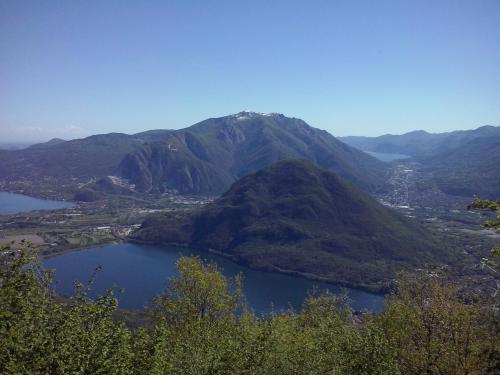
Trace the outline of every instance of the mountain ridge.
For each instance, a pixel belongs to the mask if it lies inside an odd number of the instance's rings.
[[[280,160],[301,158],[311,160],[342,175],[358,185],[368,190],[382,184],[382,175],[385,167],[382,163],[362,152],[355,150],[339,141],[326,131],[313,128],[301,119],[287,117],[281,114],[262,114],[254,112],[240,112],[240,113],[217,118],[211,118],[172,133],[160,142],[150,142],[137,151],[127,156],[118,168],[120,176],[129,180],[144,191],[157,191],[176,190],[182,193],[210,194],[217,195],[226,190],[236,179]],[[207,182],[209,174],[212,182]]]
[[[500,126],[485,125],[474,129],[468,130],[458,130],[449,132],[437,133],[431,133],[424,130],[417,130],[399,135],[387,134],[375,137],[351,136],[337,137],[342,141],[352,146],[364,151],[368,151],[386,153],[398,153],[407,155],[418,158],[426,158],[451,149],[456,148],[476,138],[480,138],[494,136],[500,136]]]
[[[92,182],[111,176],[116,176],[129,181],[129,194],[158,194],[169,192],[191,195],[219,195],[240,177],[280,160],[300,158],[312,160],[325,167],[332,169],[366,190],[373,190],[384,183],[382,176],[387,167],[371,156],[347,146],[325,131],[313,128],[302,120],[275,113],[240,112],[236,114],[205,120],[186,128],[177,130],[159,129],[146,131],[130,135],[122,133],[109,133],[61,142],[52,142],[17,151],[2,151],[0,162],[0,183],[10,186],[23,186],[31,181],[43,179],[45,188],[49,191],[58,191],[64,189],[70,194],[78,194],[81,185],[85,185],[85,189],[93,189]],[[122,189],[106,188],[108,192],[116,191],[127,192]]]

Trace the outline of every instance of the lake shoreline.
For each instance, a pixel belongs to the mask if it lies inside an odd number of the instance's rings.
[[[276,266],[271,268],[261,267],[253,267],[243,262],[239,262],[236,257],[213,249],[208,249],[194,248],[182,243],[161,243],[159,244],[154,242],[134,239],[129,239],[125,242],[156,246],[171,246],[194,250],[220,256],[248,269],[265,272],[281,274],[313,281],[321,282],[340,287],[360,290],[366,292],[383,296],[385,296],[390,293],[390,289],[383,287],[379,287],[367,285],[354,284],[346,282],[341,282],[333,281],[327,278],[308,273],[301,273],[301,272],[282,269]]]
[[[277,267],[271,268],[273,269],[252,267],[242,262],[238,262],[236,258],[228,254],[212,249],[193,248],[185,244],[179,243],[163,243],[159,244],[149,241],[130,239],[124,239],[120,241],[113,241],[100,244],[65,249],[54,253],[46,254],[40,254],[41,259],[48,259],[57,257],[66,254],[88,250],[97,249],[119,244],[139,244],[151,246],[169,247],[169,246],[182,248],[187,250],[191,249],[200,252],[220,256],[238,265],[246,268],[250,270],[287,275],[293,277],[330,284],[330,285],[345,288],[354,289],[382,296],[388,295],[391,291],[384,288],[379,288],[342,282],[335,282],[325,278],[312,274],[288,270]]]
[[[27,197],[38,199],[46,201],[62,202],[75,204],[75,205],[79,202],[70,199],[64,198],[61,196],[52,196],[43,192],[31,191],[27,193],[22,189],[10,189],[6,190],[0,190],[0,193],[6,193],[20,195]]]
[[[99,273],[98,282],[93,288],[91,299],[100,294],[113,285],[125,288],[125,293],[120,298],[120,308],[132,311],[142,311],[147,301],[162,291],[167,280],[176,274],[175,264],[181,256],[197,256],[209,262],[216,262],[226,277],[232,278],[242,272],[244,276],[245,300],[259,313],[286,310],[290,307],[298,310],[312,290],[329,290],[332,294],[342,295],[345,291],[352,302],[352,311],[381,311],[386,295],[359,288],[343,286],[338,284],[287,273],[252,268],[212,252],[177,246],[142,244],[131,242],[120,243],[76,249],[69,249],[64,254],[60,253],[42,260],[44,267],[55,270],[54,279],[59,286],[57,293],[63,295],[72,295],[73,280],[86,280],[97,266],[102,265],[102,272]]]
[[[41,211],[51,211],[67,209],[78,207],[78,203],[73,201],[42,198],[31,195],[21,194],[17,192],[5,191],[0,191],[0,215],[5,216],[23,214],[30,212]]]
[[[40,253],[40,257],[43,259],[48,259],[60,256],[66,254],[83,251],[96,248],[100,248],[108,246],[126,243],[129,241],[119,241],[115,240],[115,241],[106,242],[98,244],[95,244],[87,246],[82,246],[71,248],[63,249],[59,251],[52,253],[46,254]]]

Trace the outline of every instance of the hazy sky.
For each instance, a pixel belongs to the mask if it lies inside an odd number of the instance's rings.
[[[473,128],[487,124],[500,125],[500,0],[432,0],[228,1],[167,1],[86,0],[82,1],[0,0],[0,141],[48,139],[55,136],[70,138],[105,132],[135,132],[155,128],[182,128],[209,117],[215,117],[246,110],[281,113],[300,118],[335,135],[376,135],[422,129],[435,132]]]

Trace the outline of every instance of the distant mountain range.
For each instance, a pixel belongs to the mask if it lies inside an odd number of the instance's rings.
[[[29,148],[36,148],[50,146],[60,143],[65,142],[65,140],[58,138],[54,138],[46,142],[38,143],[31,142],[27,143],[22,142],[6,143],[0,143],[0,150],[19,150]]]
[[[347,144],[360,150],[367,151],[385,153],[394,153],[412,156],[418,158],[424,158],[436,155],[459,147],[475,139],[481,138],[500,137],[500,126],[497,127],[486,125],[473,130],[467,130],[442,133],[429,133],[422,130],[414,131],[400,135],[393,135],[389,134],[376,137],[350,136],[337,138]]]
[[[422,164],[425,170],[432,172],[433,180],[442,191],[451,194],[471,197],[476,194],[484,197],[495,198],[500,197],[500,127],[484,126],[473,130],[433,134],[422,131],[416,131],[400,135],[385,135],[378,137],[339,137],[342,141],[360,150],[384,153],[397,153],[411,156]]]
[[[20,142],[0,142],[0,150],[17,150],[26,148],[33,144],[32,142],[28,143]]]
[[[210,249],[244,264],[260,269],[283,272],[345,284],[377,289],[385,288],[397,269],[438,263],[448,258],[449,254],[443,246],[439,246],[428,232],[414,222],[383,206],[363,192],[333,173],[319,168],[310,161],[283,161],[238,180],[229,190],[213,203],[200,209],[186,213],[168,213],[151,216],[134,235],[135,240],[157,243],[175,243],[197,248]]]
[[[325,131],[313,128],[301,120],[277,114],[259,114],[251,112],[242,112],[238,114],[206,120],[185,129],[177,130],[154,130],[132,135],[116,133],[98,135],[69,141],[53,140],[47,143],[35,145],[23,150],[9,151],[0,151],[0,180],[51,181],[54,189],[60,189],[62,185],[81,186],[87,181],[97,181],[108,176],[116,176],[124,179],[140,193],[159,193],[170,191],[188,194],[218,195],[227,190],[232,183],[242,176],[283,159],[307,159],[336,172],[366,190],[372,190],[381,185],[386,166],[378,160],[339,141]],[[102,184],[85,184],[86,188],[98,189],[103,186],[110,192],[109,181]]]
[[[56,145],[62,143],[66,142],[65,140],[58,138],[52,138],[52,139],[46,142],[41,143],[37,143],[29,146],[28,148],[31,149],[44,148]]]
[[[64,178],[68,179],[75,178],[81,178],[100,177],[113,174],[121,161],[127,154],[137,149],[141,144],[141,139],[136,137],[118,133],[96,135],[85,138],[51,144],[37,144],[22,150],[8,151],[3,151],[0,160],[0,179],[32,179],[48,177]]]
[[[427,170],[431,171],[438,186],[441,190],[449,194],[467,196],[471,197],[476,194],[483,198],[498,199],[500,196],[500,136],[494,136],[490,137],[478,138],[469,141],[456,148],[444,151],[430,157],[423,159],[422,162]]]

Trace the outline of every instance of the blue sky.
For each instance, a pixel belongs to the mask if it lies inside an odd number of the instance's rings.
[[[135,132],[156,128],[182,128],[209,117],[215,117],[246,110],[281,113],[300,118],[335,135],[377,135],[423,129],[434,132],[474,128],[485,124],[500,125],[500,0],[450,0],[234,1],[121,1],[52,1],[0,0],[0,141],[41,140],[55,136],[70,138],[105,132]]]

